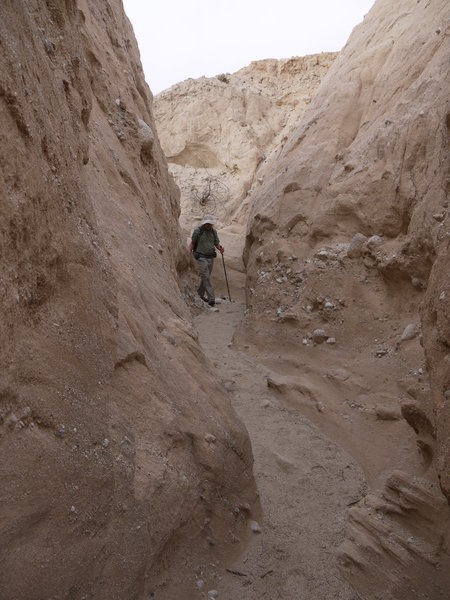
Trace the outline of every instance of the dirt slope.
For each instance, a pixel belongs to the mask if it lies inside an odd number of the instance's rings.
[[[203,355],[179,288],[179,277],[187,263],[177,223],[179,212],[178,195],[157,139],[152,113],[152,97],[145,83],[133,34],[120,1],[2,2],[0,10],[0,262],[0,340],[0,444],[1,448],[0,549],[0,597],[5,599],[70,598],[120,599],[147,598],[157,589],[161,599],[168,581],[179,577],[179,591],[182,595],[192,563],[215,554],[207,536],[223,533],[222,551],[235,546],[234,537],[245,524],[255,500],[251,451],[246,430],[236,418],[220,381]]]

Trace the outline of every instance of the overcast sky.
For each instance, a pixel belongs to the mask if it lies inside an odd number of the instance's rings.
[[[360,22],[376,0],[151,0],[123,0],[125,10],[133,26],[140,50],[142,62],[147,82],[154,94],[188,78],[209,77],[224,73],[232,73],[247,65],[252,61],[269,58],[287,58],[329,51],[338,51],[344,46],[353,28]]]

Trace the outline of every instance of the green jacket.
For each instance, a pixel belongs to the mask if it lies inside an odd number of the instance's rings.
[[[201,226],[195,229],[192,235],[192,240],[194,247],[194,252],[197,252],[202,255],[207,257],[211,257],[215,256],[215,246],[219,245],[220,243],[218,235],[215,229],[211,228],[209,231]]]

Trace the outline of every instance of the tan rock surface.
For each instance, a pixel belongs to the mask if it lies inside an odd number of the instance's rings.
[[[337,56],[333,52],[282,60],[263,60],[255,62],[233,74],[223,74],[212,78],[188,79],[155,96],[154,106],[155,118],[163,149],[167,157],[169,168],[181,190],[181,207],[180,224],[187,237],[205,212],[213,213],[218,220],[224,242],[228,249],[227,254],[230,267],[242,271],[242,254],[245,228],[252,199],[262,182],[258,174],[261,167],[273,154],[278,155],[286,140],[287,134],[297,122],[314,96],[320,83]]]
[[[441,598],[449,588],[449,511],[439,487],[448,495],[449,450],[448,389],[448,184],[449,40],[450,8],[447,2],[391,2],[379,0],[361,25],[357,26],[297,127],[291,132],[278,158],[262,165],[259,175],[263,180],[250,214],[245,254],[248,302],[252,309],[240,334],[253,348],[268,348],[283,358],[265,361],[274,373],[272,387],[289,406],[295,405],[356,458],[363,469],[376,500],[367,499],[350,515],[348,540],[342,549],[342,565],[352,583],[365,598]],[[403,335],[406,330],[416,330],[423,301],[423,337]],[[334,343],[317,343],[314,332],[320,328]],[[434,511],[432,523],[427,515]]]
[[[121,599],[163,597],[169,581],[177,580],[179,594],[188,599],[195,591],[192,572],[216,555],[234,551],[236,537],[251,514],[254,492],[251,451],[246,430],[235,417],[224,389],[200,347],[177,281],[187,264],[178,226],[178,195],[157,140],[152,113],[152,97],[144,81],[132,30],[119,0],[107,1],[2,2],[0,25],[0,186],[1,302],[0,473],[0,597],[5,599],[58,598]],[[220,541],[215,549],[208,541],[211,536]]]

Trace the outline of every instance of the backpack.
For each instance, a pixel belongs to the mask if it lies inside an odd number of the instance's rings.
[[[206,231],[204,227],[202,226],[200,226],[200,230],[194,245],[193,252],[193,256],[197,261],[200,256],[200,255],[196,250],[200,238]],[[217,254],[214,250],[214,258],[215,256],[216,258]],[[214,229],[211,230],[214,231]]]

